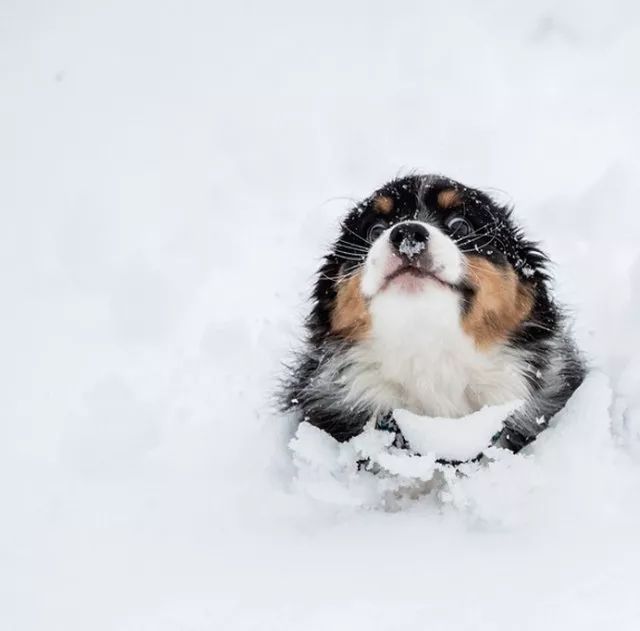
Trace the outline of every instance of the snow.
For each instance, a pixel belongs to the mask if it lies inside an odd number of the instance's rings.
[[[404,254],[410,258],[422,252],[425,248],[425,244],[422,242],[415,242],[408,239],[404,239],[401,243],[398,249],[401,254]]]
[[[394,410],[394,419],[413,450],[419,453],[434,453],[437,458],[462,461],[474,458],[490,444],[491,438],[501,430],[505,419],[522,405],[523,401],[516,401],[500,405],[486,406],[476,412],[459,419],[454,418],[430,417],[417,415],[405,410]]]
[[[640,99],[640,9],[636,2],[562,2],[336,3],[253,3],[43,0],[7,0],[0,10],[0,234],[2,305],[0,419],[0,629],[165,631],[335,629],[635,629],[640,612],[637,595],[640,469],[640,249],[640,157],[637,151]],[[589,379],[547,432],[522,456],[495,452],[487,465],[468,465],[464,474],[438,469],[429,455],[411,464],[367,435],[357,449],[386,456],[387,477],[347,467],[356,450],[307,435],[290,449],[295,427],[270,407],[281,364],[300,335],[311,279],[345,209],[390,178],[414,169],[449,175],[513,203],[530,236],[541,240],[555,263],[558,292],[575,318],[575,335],[594,365]]]

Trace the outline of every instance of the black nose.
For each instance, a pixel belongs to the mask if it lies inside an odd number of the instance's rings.
[[[410,259],[418,255],[426,249],[429,236],[428,230],[423,224],[415,222],[403,222],[394,226],[389,235],[389,239],[393,247],[402,255]]]

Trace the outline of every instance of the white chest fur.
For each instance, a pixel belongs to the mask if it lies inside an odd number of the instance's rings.
[[[408,294],[391,289],[376,296],[371,302],[372,329],[369,339],[350,351],[351,367],[346,374],[349,385],[348,397],[355,402],[372,402],[383,409],[405,408],[419,415],[459,417],[480,409],[483,405],[502,403],[527,396],[528,388],[524,375],[525,363],[511,350],[501,345],[488,351],[480,351],[461,327],[459,297],[449,289],[434,284],[425,291],[415,294]]]

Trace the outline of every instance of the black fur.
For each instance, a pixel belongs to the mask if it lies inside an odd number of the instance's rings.
[[[375,410],[364,401],[347,407],[341,394],[341,377],[348,367],[346,363],[328,382],[324,371],[330,359],[347,352],[355,343],[337,335],[331,330],[331,314],[336,295],[336,280],[363,262],[366,255],[357,256],[347,246],[362,246],[372,225],[380,220],[380,214],[373,211],[374,200],[381,195],[393,199],[393,211],[385,217],[390,225],[399,221],[427,217],[446,233],[446,219],[450,213],[459,214],[471,224],[476,235],[473,252],[499,266],[511,266],[522,280],[532,287],[534,304],[530,315],[506,343],[528,361],[526,375],[530,389],[530,395],[521,409],[506,421],[504,430],[495,438],[495,444],[516,452],[532,441],[562,407],[583,379],[585,371],[584,364],[567,331],[565,317],[550,293],[548,260],[536,242],[528,240],[514,221],[511,208],[499,205],[488,195],[445,177],[412,175],[392,181],[352,209],[343,220],[341,234],[320,267],[312,295],[312,308],[306,322],[307,338],[304,348],[292,365],[281,393],[282,408],[299,410],[301,418],[328,432],[339,441],[345,441],[358,434],[375,413],[381,419],[390,417],[391,410]],[[451,189],[457,191],[464,203],[457,209],[443,210],[438,204],[438,193]],[[474,300],[474,288],[462,285],[459,289],[462,313]]]

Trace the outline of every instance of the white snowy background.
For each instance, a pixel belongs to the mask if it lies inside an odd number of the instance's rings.
[[[464,0],[441,2],[296,2],[0,0],[0,628],[7,631],[399,630],[637,629],[640,619],[640,246],[640,6],[637,2]],[[287,443],[290,427],[268,407],[281,362],[298,338],[312,275],[343,211],[388,179],[410,170],[441,172],[511,200],[532,236],[540,238],[556,263],[557,291],[576,316],[576,335],[596,369],[556,425],[527,455],[504,459],[466,479],[452,480],[449,489],[386,511],[297,474]]]

